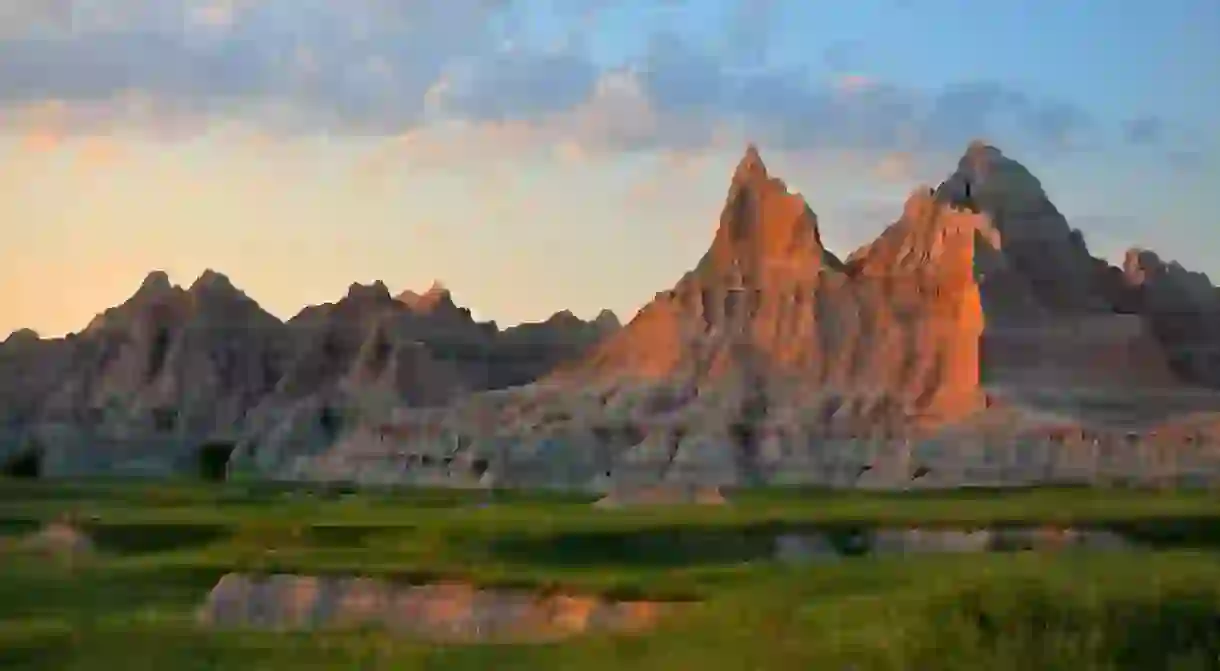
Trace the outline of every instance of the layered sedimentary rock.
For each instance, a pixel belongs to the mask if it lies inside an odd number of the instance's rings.
[[[40,339],[34,332],[19,331],[0,344],[0,462],[32,450],[47,452],[47,474],[91,473],[125,463],[121,471],[161,474],[192,465],[191,452],[207,443],[241,444],[248,453],[260,452],[258,464],[271,468],[295,455],[326,450],[352,425],[383,423],[395,407],[435,407],[474,391],[533,381],[558,363],[578,354],[618,324],[611,315],[589,323],[564,313],[544,323],[499,330],[494,323],[476,323],[469,310],[455,305],[449,292],[438,284],[423,294],[406,293],[393,299],[384,284],[352,285],[341,301],[307,308],[286,323],[266,312],[222,275],[208,270],[187,289],[172,285],[164,272],[152,272],[128,301],[97,316],[82,332],[59,339]]]
[[[64,374],[71,361],[72,339],[41,339],[34,331],[24,330],[16,332],[0,344],[0,455],[17,447],[27,427],[37,419],[42,401]]]
[[[1122,268],[1123,296],[1130,310],[1140,314],[1165,349],[1171,366],[1185,379],[1210,388],[1220,387],[1220,294],[1206,275],[1185,269],[1178,263],[1165,261],[1152,251],[1131,248],[1126,254]]]
[[[242,441],[247,451],[266,467],[291,456],[283,451],[290,446],[294,453],[307,455],[326,448],[354,423],[377,421],[377,417],[396,405],[437,405],[470,391],[470,381],[463,376],[462,362],[440,359],[428,348],[425,339],[435,341],[442,335],[460,339],[459,345],[473,341],[476,347],[487,334],[472,320],[462,323],[459,316],[445,311],[438,320],[419,317],[408,304],[393,299],[384,284],[378,282],[368,286],[353,284],[344,298],[334,303],[308,307],[286,324],[287,352],[281,375],[253,409]]]
[[[922,430],[966,417],[985,406],[979,383],[978,341],[984,325],[973,251],[976,238],[990,229],[986,217],[923,193],[912,197],[903,218],[881,242],[844,263],[823,247],[816,217],[802,198],[769,174],[751,146],[734,173],[718,231],[705,257],[670,290],[661,293],[628,324],[585,357],[532,386],[502,394],[481,396],[442,413],[401,417],[403,443],[451,450],[448,467],[462,469],[480,460],[493,476],[512,482],[578,481],[587,484],[639,476],[661,480],[691,479],[738,485],[771,480],[793,455],[809,457],[817,440],[832,437],[861,439],[919,435]]]
[[[448,290],[437,284],[421,295],[409,291],[393,299],[382,283],[367,286],[353,285],[344,299],[334,304],[309,307],[287,323],[292,348],[289,363],[274,390],[255,407],[239,456],[265,470],[302,460],[343,442],[351,435],[379,435],[399,408],[435,408],[474,392],[532,382],[561,362],[581,354],[618,323],[603,315],[600,322],[585,322],[565,312],[539,324],[527,324],[500,331],[494,323],[476,322],[468,309],[456,306]]]
[[[622,326],[611,312],[587,322],[563,311],[543,322],[505,329],[475,320],[442,285],[393,297],[383,284],[352,285],[341,301],[307,308],[285,324],[268,314],[219,274],[208,272],[186,290],[155,272],[129,301],[99,316],[80,334],[49,341],[21,332],[0,343],[0,457],[32,445],[60,450],[58,472],[156,457],[218,441],[238,446],[236,465],[275,477],[342,478],[455,485],[565,485],[606,490],[623,500],[654,485],[746,485],[781,481],[878,487],[1119,480],[1204,483],[1220,472],[1216,425],[1220,380],[1220,295],[1207,278],[1135,249],[1120,269],[1094,257],[1030,172],[994,147],[974,142],[942,185],[913,191],[895,222],[843,261],[822,245],[818,219],[806,201],[769,173],[751,146],[732,175],[717,232],[699,263]]]
[[[173,466],[166,445],[195,444],[214,439],[236,439],[247,411],[273,386],[278,376],[283,334],[281,323],[238,290],[222,275],[208,271],[187,289],[171,285],[165,273],[152,272],[128,301],[97,316],[84,331],[46,345],[48,353],[15,356],[31,366],[18,393],[29,405],[29,411],[5,440],[9,449],[34,446],[54,452],[50,472],[89,471],[96,462],[148,459],[161,461],[160,471]]]
[[[1197,475],[1220,466],[1219,456],[1209,445],[1178,442],[1164,449],[1153,446],[1151,425],[1173,412],[1165,397],[1213,407],[1216,398],[1189,391],[1144,317],[1125,313],[1130,301],[1050,201],[1035,177],[994,147],[974,142],[944,184],[914,191],[898,220],[875,240],[842,261],[823,247],[816,217],[804,200],[769,174],[752,146],[734,172],[716,236],[699,264],[592,351],[532,385],[495,394],[480,394],[433,412],[398,412],[392,429],[341,441],[325,460],[302,465],[295,475],[406,478],[427,470],[439,481],[562,484],[619,491],[632,483],[679,482],[738,485],[790,481],[863,486],[941,485],[1135,477],[1146,467],[1162,480]],[[1161,410],[1148,413],[1133,436],[1131,426],[1091,427],[1148,400]]]
[[[622,327],[614,312],[604,310],[593,320],[585,321],[566,310],[554,314],[543,322],[527,323],[505,329],[498,338],[494,354],[492,388],[506,388],[529,383],[550,372],[561,364],[577,359],[591,347]]]

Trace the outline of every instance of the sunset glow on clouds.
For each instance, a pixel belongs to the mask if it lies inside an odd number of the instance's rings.
[[[1174,0],[1157,11],[1098,14],[1087,31],[1067,9],[964,8],[960,0],[942,0],[914,9],[893,0],[870,0],[851,5],[789,1],[611,2],[587,0],[0,0],[0,186],[0,221],[20,231],[0,256],[0,332],[25,325],[56,334],[81,327],[95,311],[125,298],[148,270],[164,265],[180,283],[209,266],[227,272],[254,297],[285,317],[306,303],[333,299],[352,281],[383,280],[402,289],[441,277],[476,311],[509,323],[567,308],[590,315],[607,306],[627,314],[698,258],[716,216],[731,167],[747,140],[761,144],[767,163],[811,200],[833,244],[856,245],[888,223],[915,182],[942,178],[971,137],[989,137],[1040,175],[1061,207],[1096,222],[1132,212],[1173,219],[1182,231],[1168,236],[1166,254],[1207,270],[1208,256],[1183,243],[1218,198],[1199,186],[1215,179],[1216,126],[1202,110],[1220,94],[1184,82],[1214,81],[1220,54],[1207,36],[1220,29],[1215,3]],[[63,261],[70,246],[77,274],[105,274],[97,303],[48,302],[30,291],[74,292]],[[1117,63],[1136,33],[1150,54],[1135,65]],[[1148,236],[1124,224],[1106,239]],[[1142,192],[1126,184],[1165,184]],[[86,255],[79,244],[102,241]]]

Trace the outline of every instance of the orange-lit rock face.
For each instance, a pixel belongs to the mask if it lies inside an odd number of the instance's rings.
[[[789,193],[783,181],[770,177],[756,149],[751,145],[735,170],[720,221],[720,225],[707,256],[696,271],[708,284],[725,283],[729,286],[740,285],[762,288],[779,284],[813,284],[821,268],[824,252],[817,226],[817,219],[801,196]]]
[[[1118,418],[1113,397],[1137,388],[1174,394],[1178,382],[1141,316],[1118,313],[1122,271],[1101,268],[1028,171],[990,146],[973,144],[953,175],[936,189],[919,188],[906,200],[900,217],[876,239],[841,261],[822,246],[818,219],[803,200],[770,175],[752,147],[734,171],[716,234],[700,262],[589,354],[531,386],[459,405],[446,413],[443,432],[465,438],[485,458],[494,477],[518,484],[568,479],[609,490],[604,506],[623,498],[618,487],[652,483],[746,484],[789,479],[834,483],[963,482],[1087,477],[1150,463],[1153,453],[1132,448],[1125,463],[1092,437],[1075,441],[1041,430],[1046,420],[1092,405],[1108,421]],[[1062,395],[1093,394],[1086,404]],[[403,415],[403,423],[423,422],[423,416]],[[1190,462],[1177,459],[1165,473]]]
[[[846,265],[822,247],[817,220],[801,196],[789,193],[781,181],[770,177],[752,146],[735,172],[718,231],[705,258],[670,291],[660,294],[637,318],[580,365],[566,371],[556,379],[589,384],[612,379],[677,380],[700,387],[736,375],[784,378],[812,390],[887,396],[910,409],[939,414],[969,412],[977,403],[978,339],[983,326],[978,287],[973,275],[975,234],[988,228],[985,216],[954,209],[925,195],[912,197],[903,216],[876,244],[861,251]]]
[[[1220,385],[1220,294],[1207,278],[1135,249],[1120,270],[1093,256],[1029,171],[986,143],[972,143],[950,176],[935,189],[918,188],[883,234],[842,261],[822,246],[818,219],[803,198],[772,176],[752,146],[733,172],[716,233],[700,262],[623,326],[609,312],[588,323],[563,310],[544,322],[505,329],[475,320],[442,286],[393,298],[383,284],[354,285],[338,303],[307,308],[286,324],[265,313],[217,273],[206,273],[188,291],[172,286],[164,273],[152,273],[132,300],[104,314],[76,338],[50,342],[26,332],[0,345],[0,425],[19,427],[10,437],[60,446],[74,441],[85,455],[107,434],[124,444],[146,434],[184,443],[218,437],[242,441],[236,455],[255,455],[258,469],[301,477],[347,477],[435,483],[549,485],[559,481],[603,489],[624,482],[746,484],[789,479],[861,486],[866,472],[885,482],[1021,481],[1157,471],[1159,478],[1220,472],[1220,458],[1199,440],[1170,440],[1173,413],[1215,411],[1220,402],[1182,384]],[[1118,434],[1087,437],[1039,430],[1050,420],[1076,427],[1109,422]],[[1159,425],[1158,435],[1124,439],[1132,424]],[[1188,456],[1162,455],[1144,445],[1168,442]]]

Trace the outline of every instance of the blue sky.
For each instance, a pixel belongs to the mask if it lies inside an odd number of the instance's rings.
[[[963,0],[653,0],[0,0],[0,218],[8,235],[0,250],[0,332],[28,326],[52,336],[83,327],[94,313],[129,296],[147,271],[161,268],[185,285],[206,268],[219,270],[280,317],[342,295],[349,282],[383,280],[396,290],[425,287],[438,278],[480,316],[512,324],[567,308],[587,317],[608,306],[626,317],[692,265],[709,242],[733,165],[749,140],[759,143],[769,167],[806,196],[821,219],[824,239],[843,256],[894,220],[908,191],[950,173],[969,139],[983,136],[1032,169],[1096,254],[1114,258],[1130,245],[1149,246],[1193,269],[1220,275],[1214,231],[1220,186],[1220,3],[1215,0],[967,2]]]

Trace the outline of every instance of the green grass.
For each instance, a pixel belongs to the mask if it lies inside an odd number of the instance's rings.
[[[0,483],[0,542],[65,514],[73,514],[98,545],[95,557],[67,564],[11,551],[0,555],[0,669],[633,669],[772,670],[799,669],[1220,669],[1220,497],[1215,494],[1066,489],[904,494],[835,493],[794,489],[740,493],[724,508],[678,507],[607,511],[590,508],[590,497],[551,494],[422,490],[308,494],[285,486],[126,482]],[[635,637],[591,636],[551,645],[439,646],[375,631],[296,634],[202,631],[191,616],[217,578],[231,570],[374,575],[413,581],[455,577],[487,585],[505,585],[696,601],[653,633]],[[1126,553],[948,555],[900,558],[864,557],[797,567],[781,565],[767,558],[770,538],[780,528],[809,525],[836,530],[910,524],[930,525],[1065,524],[1110,526],[1154,546],[1152,550]]]

